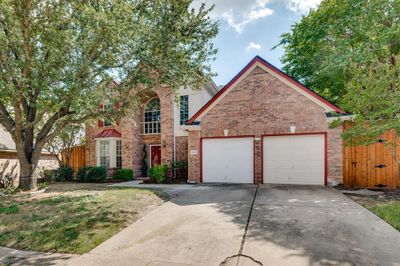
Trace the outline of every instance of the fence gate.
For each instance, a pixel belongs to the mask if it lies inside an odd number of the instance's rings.
[[[400,179],[398,175],[398,166],[388,148],[382,143],[378,142],[367,146],[345,146],[343,159],[344,161],[344,185],[347,187],[354,187],[377,188],[381,187],[392,188],[400,187]],[[395,139],[395,135],[393,131],[389,131],[381,136],[381,139],[391,142]],[[399,146],[397,152],[400,152]],[[399,140],[397,140],[399,145],[400,144]]]

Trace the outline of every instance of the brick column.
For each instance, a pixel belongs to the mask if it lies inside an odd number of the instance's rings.
[[[201,157],[200,150],[200,136],[201,132],[199,131],[189,131],[188,146],[188,179],[189,181],[193,181],[200,182],[200,155]]]
[[[343,182],[343,141],[341,136],[343,132],[343,126],[339,126],[335,128],[328,128],[327,133],[328,131],[328,153],[327,151],[328,159],[328,181],[329,185],[335,185]]]
[[[254,182],[257,183],[263,183],[262,171],[262,144],[262,137],[260,136],[256,136],[254,140]],[[260,140],[255,140],[258,139]]]
[[[174,150],[173,148],[174,144],[173,140],[174,136],[173,129],[174,131],[174,112],[173,108],[174,106],[174,100],[173,93],[170,88],[166,87],[162,87],[164,88],[157,89],[156,92],[160,100],[161,124],[161,160],[163,164],[168,164],[173,161],[173,154]]]

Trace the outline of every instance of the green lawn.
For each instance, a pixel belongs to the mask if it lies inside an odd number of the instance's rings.
[[[165,201],[166,196],[155,192],[130,188],[110,188],[104,185],[88,184],[71,184],[64,183],[51,185],[46,193],[34,195],[24,194],[18,194],[10,196],[0,196],[0,246],[20,249],[51,252],[72,253],[82,254],[89,251],[116,233]]]
[[[379,217],[384,220],[395,228],[400,231],[400,200],[383,198],[374,197],[362,196],[349,195],[349,197],[378,216]]]
[[[369,208],[371,211],[391,225],[395,228],[400,231],[400,202],[391,202],[393,203],[389,203],[379,204],[375,206]]]

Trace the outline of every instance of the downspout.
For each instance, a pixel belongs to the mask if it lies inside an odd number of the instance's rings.
[[[173,161],[176,161],[176,144],[175,127],[176,126],[175,123],[176,123],[175,110],[176,101],[173,100],[173,105],[172,103],[173,109],[172,107],[173,117]],[[174,166],[173,168],[173,174],[174,180],[176,177],[176,170]]]

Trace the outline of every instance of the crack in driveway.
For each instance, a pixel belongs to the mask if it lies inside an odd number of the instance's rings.
[[[240,247],[238,254],[225,258],[225,260],[221,262],[220,266],[227,265],[231,265],[229,264],[231,260],[237,258],[237,261],[236,266],[239,265],[240,258],[242,257],[247,258],[254,262],[254,263],[263,266],[262,262],[259,261],[247,255],[243,255],[243,250],[246,239],[247,234],[252,214],[255,201],[259,187],[258,183],[253,197],[248,216]]]

